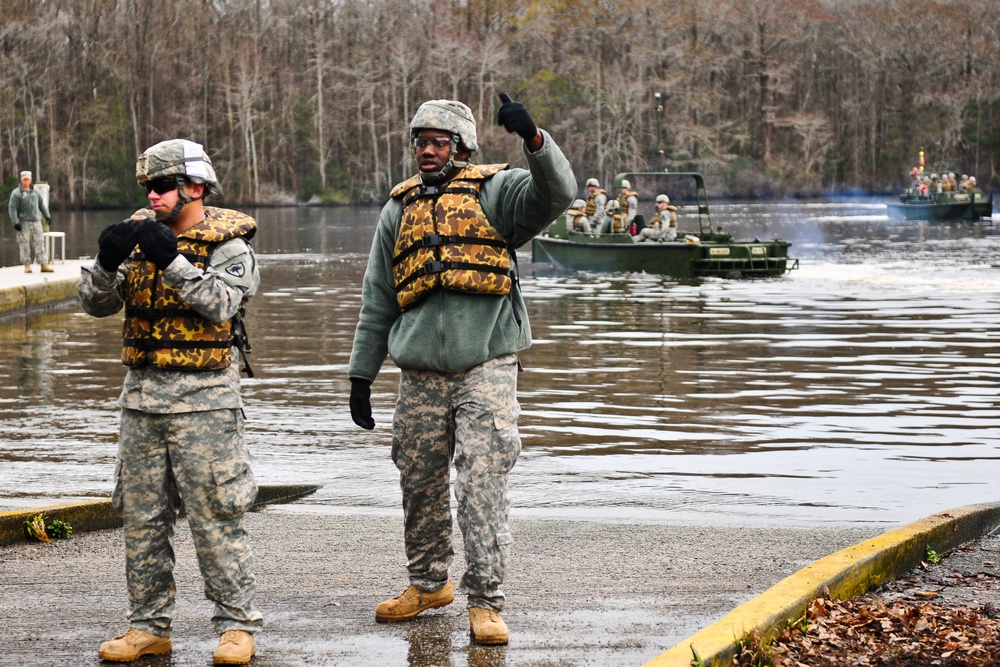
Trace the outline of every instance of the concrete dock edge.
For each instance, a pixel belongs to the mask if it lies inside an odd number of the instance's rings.
[[[29,541],[23,523],[42,513],[47,522],[58,520],[69,523],[72,527],[74,534],[91,531],[117,528],[122,526],[122,519],[115,514],[110,499],[95,500],[53,505],[29,509],[0,512],[0,545],[9,545]],[[316,485],[260,485],[253,507],[269,504],[290,502],[316,491],[320,487]]]
[[[941,554],[983,536],[1000,526],[1000,502],[964,506],[935,514],[856,545],[844,549],[819,560],[783,580],[753,599],[739,606],[715,623],[705,628],[646,663],[646,667],[691,667],[696,652],[705,667],[719,667],[732,664],[736,641],[752,632],[768,640],[785,628],[787,623],[802,617],[813,600],[825,594],[840,599],[851,599],[916,567],[925,556],[927,547]]]
[[[30,520],[38,514],[43,514],[47,522],[53,520],[59,520],[71,524],[74,533],[115,528],[122,526],[122,520],[113,511],[110,500],[95,500],[73,503],[47,506],[23,510],[0,512],[0,545],[8,545],[27,541],[23,523]]]
[[[77,260],[68,260],[53,266],[55,273],[40,274],[36,273],[24,274],[22,266],[0,268],[0,318],[22,315],[60,305],[76,299],[80,268],[85,262]]]

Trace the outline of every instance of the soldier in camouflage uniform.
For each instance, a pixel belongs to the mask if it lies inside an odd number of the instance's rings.
[[[508,169],[506,165],[475,165],[468,160],[477,147],[476,126],[470,109],[459,101],[435,100],[421,104],[409,126],[419,174],[396,186],[380,215],[363,283],[362,304],[349,366],[351,418],[362,428],[374,429],[369,388],[388,355],[402,371],[393,426],[392,459],[400,471],[410,586],[401,595],[376,605],[377,622],[407,621],[425,610],[450,604],[455,594],[448,572],[453,557],[449,473],[452,461],[456,469],[455,493],[468,566],[460,584],[466,595],[472,639],[481,644],[507,644],[509,630],[500,615],[505,599],[501,590],[511,541],[507,479],[521,448],[517,427],[519,408],[516,398],[517,352],[530,346],[530,332],[525,307],[513,273],[512,249],[528,241],[562,213],[574,198],[575,182],[570,165],[549,134],[537,128],[526,108],[503,93],[497,123],[521,136],[529,169]]]
[[[262,627],[262,616],[254,605],[255,588],[254,563],[242,518],[258,492],[244,439],[239,370],[243,308],[259,287],[259,274],[250,241],[257,227],[253,219],[235,211],[205,206],[202,198],[219,189],[214,169],[201,144],[177,139],[158,143],[138,158],[137,179],[147,190],[150,207],[102,230],[96,263],[83,269],[78,291],[85,312],[101,318],[125,310],[122,360],[128,367],[120,400],[122,410],[113,505],[123,517],[129,604],[129,630],[99,647],[101,659],[124,662],[146,655],[171,652],[171,624],[175,611],[173,527],[182,504],[189,522],[208,599],[216,603],[212,624],[221,637],[213,658],[216,664],[247,664],[254,654],[253,632]]]
[[[39,263],[41,272],[54,272],[47,262],[43,233],[45,229],[43,223],[48,224],[51,218],[46,201],[32,185],[32,172],[23,170],[20,174],[20,186],[11,193],[9,200],[9,213],[19,247],[20,258],[26,273],[31,273],[32,256]]]

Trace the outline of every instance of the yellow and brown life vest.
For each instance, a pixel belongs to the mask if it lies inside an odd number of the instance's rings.
[[[602,194],[606,195],[606,191],[602,189],[598,188],[590,195],[586,202],[585,212],[589,218],[596,213],[596,204],[595,200],[597,196]]]
[[[424,185],[418,175],[396,186],[391,193],[392,197],[401,200],[403,207],[401,223],[393,254],[393,280],[400,309],[404,311],[418,303],[438,288],[481,294],[505,295],[510,293],[512,284],[511,256],[506,240],[487,220],[479,202],[479,193],[483,182],[505,168],[506,164],[470,165],[462,169],[453,179],[439,185]]]
[[[221,370],[232,364],[231,346],[235,345],[233,320],[217,324],[203,317],[185,303],[177,290],[163,283],[161,275],[155,264],[137,249],[133,252],[125,289],[125,315],[123,330],[122,363],[128,366],[152,365],[157,367],[180,370]],[[205,206],[206,218],[178,235],[178,252],[199,269],[205,270],[211,250],[220,243],[238,237],[250,240],[256,231],[255,219],[236,211]],[[132,219],[152,216],[152,211],[138,211]]]
[[[630,190],[620,194],[618,198],[618,201],[621,207],[621,213],[624,219],[627,219],[630,208],[628,201],[629,197],[637,197],[637,192]]]
[[[568,228],[570,231],[583,232],[584,230],[583,221],[589,221],[585,211],[578,209],[571,208],[566,211],[567,220],[569,221]]]

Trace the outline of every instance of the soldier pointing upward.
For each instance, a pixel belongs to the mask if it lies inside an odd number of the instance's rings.
[[[456,467],[455,493],[468,566],[460,585],[468,597],[470,629],[474,640],[483,644],[507,644],[509,630],[500,615],[506,598],[501,590],[511,541],[507,479],[521,448],[517,427],[517,353],[531,345],[530,328],[514,270],[512,249],[526,242],[559,216],[573,200],[576,184],[569,162],[547,132],[538,129],[525,106],[502,93],[497,122],[523,138],[524,156],[532,169],[510,169],[506,164],[476,165],[470,159],[478,147],[475,121],[469,107],[458,101],[434,100],[421,104],[409,125],[418,174],[393,188],[390,200],[381,211],[363,283],[362,304],[349,367],[351,417],[361,428],[374,429],[369,388],[388,355],[402,371],[393,426],[392,458],[400,472],[409,585],[403,593],[376,606],[376,621],[385,622],[409,620],[427,609],[451,604],[455,592],[448,572],[453,555],[449,481],[450,464]]]

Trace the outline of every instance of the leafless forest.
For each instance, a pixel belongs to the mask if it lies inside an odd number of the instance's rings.
[[[695,168],[708,174],[712,195],[749,196],[811,195],[852,190],[890,192],[901,186],[921,147],[931,163],[976,175],[982,186],[1000,187],[1000,15],[995,0],[719,0],[437,0],[0,0],[0,174],[6,187],[14,188],[18,171],[26,167],[51,184],[56,206],[111,206],[137,202],[141,197],[132,177],[136,154],[155,141],[180,136],[203,142],[214,158],[228,202],[291,203],[316,196],[327,202],[382,201],[392,184],[412,173],[406,123],[422,100],[448,97],[472,106],[480,125],[480,161],[519,161],[520,142],[493,124],[500,90],[524,102],[568,154],[580,182],[595,175],[605,183],[621,169]]]

